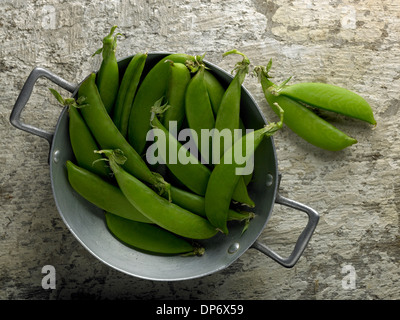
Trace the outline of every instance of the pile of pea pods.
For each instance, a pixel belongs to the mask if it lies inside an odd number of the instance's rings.
[[[259,77],[266,99],[275,112],[280,116],[280,121],[236,137],[234,132],[245,129],[240,117],[241,86],[249,72],[250,61],[244,54],[236,50],[227,51],[224,55],[237,54],[243,58],[233,69],[234,77],[225,89],[204,64],[203,57],[184,54],[171,54],[161,59],[144,75],[147,53],[138,53],[133,56],[123,74],[120,73],[116,57],[117,36],[114,25],[110,32],[103,40],[103,46],[95,53],[103,55],[99,72],[90,74],[81,84],[76,98],[63,99],[55,90],[50,89],[59,102],[68,107],[70,141],[75,158],[66,162],[68,179],[73,189],[84,198],[103,210],[108,230],[124,244],[151,254],[186,255],[202,255],[205,249],[195,240],[210,239],[220,232],[228,235],[230,223],[243,223],[243,233],[254,216],[252,209],[255,205],[247,191],[252,174],[238,175],[237,170],[243,165],[230,156],[237,150],[247,150],[245,157],[251,158],[262,140],[280,130],[284,124],[310,143],[328,150],[340,150],[357,142],[314,114],[306,105],[323,108],[375,124],[370,106],[359,96],[342,88],[321,84],[275,85],[269,79],[270,62],[267,67],[255,67],[254,71]],[[148,150],[148,134],[155,129],[164,134],[165,139],[155,139],[155,147],[178,150],[185,148],[172,132],[171,123],[175,129],[190,128],[201,138],[201,129],[230,130],[232,139],[219,144],[218,161],[214,161],[214,149],[205,153],[207,161],[199,161],[199,154],[191,154],[191,149],[184,149],[188,162],[169,161],[169,152],[165,153],[164,170],[160,172],[155,164],[149,162],[144,155]],[[307,132],[320,129],[320,134]],[[203,144],[197,140],[198,151]],[[209,146],[215,142],[210,137]],[[228,154],[231,161],[224,161]]]

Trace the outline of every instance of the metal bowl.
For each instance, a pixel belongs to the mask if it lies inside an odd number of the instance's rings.
[[[49,160],[52,189],[57,208],[67,227],[80,243],[92,254],[101,261],[113,268],[130,275],[145,279],[163,281],[172,281],[192,279],[215,273],[228,267],[250,248],[255,248],[273,259],[285,267],[293,267],[301,256],[314,231],[319,219],[318,213],[311,208],[300,203],[280,196],[278,192],[279,178],[276,153],[272,137],[264,139],[255,154],[254,178],[249,187],[249,193],[255,203],[255,216],[246,232],[242,234],[243,224],[231,224],[229,235],[219,234],[212,238],[201,242],[205,249],[205,253],[202,257],[162,256],[149,254],[134,250],[118,241],[107,229],[103,211],[87,201],[74,191],[68,182],[65,164],[67,160],[74,159],[68,135],[68,113],[66,107],[60,114],[54,134],[21,122],[20,115],[30,96],[37,79],[42,76],[47,78],[57,85],[67,90],[76,96],[79,86],[71,83],[45,69],[37,67],[33,69],[21,91],[10,116],[10,122],[17,128],[46,139],[50,144]],[[308,223],[299,237],[292,253],[285,259],[257,240],[271,216],[275,202],[308,213]],[[242,97],[241,118],[247,128],[259,129],[268,122],[250,93],[242,86]],[[233,77],[217,66],[205,61],[209,69],[226,88]],[[148,71],[152,66],[169,53],[149,53],[144,72]],[[119,67],[122,73],[133,56],[119,60]]]

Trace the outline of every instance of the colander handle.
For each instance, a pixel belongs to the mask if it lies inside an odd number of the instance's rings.
[[[275,202],[292,208],[298,210],[305,212],[308,216],[308,222],[305,228],[300,235],[291,254],[287,258],[283,258],[265,245],[260,243],[259,241],[255,241],[252,247],[258,250],[271,258],[283,266],[289,268],[293,267],[297,262],[301,256],[309,241],[317,225],[319,220],[319,216],[318,212],[311,208],[303,204],[293,200],[285,198],[278,193],[276,197]]]
[[[37,67],[32,70],[25,83],[15,103],[12,111],[10,116],[10,120],[11,124],[17,128],[30,133],[46,139],[51,145],[53,137],[53,133],[44,130],[25,123],[21,121],[21,114],[27,103],[30,97],[36,82],[40,77],[44,77],[48,79],[57,85],[66,90],[72,93],[75,89],[77,85],[72,84],[58,76],[47,70],[43,68]]]

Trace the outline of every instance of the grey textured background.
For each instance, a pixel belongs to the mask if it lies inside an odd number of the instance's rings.
[[[399,175],[400,134],[399,123],[400,61],[400,6],[397,0],[370,1],[366,0],[269,0],[207,0],[146,0],[83,1],[43,0],[1,0],[0,5],[0,90],[1,151],[0,156],[0,299],[75,299],[82,298],[115,299],[400,299],[399,236],[400,188]],[[359,93],[372,105],[378,125],[374,128],[358,121],[335,116],[330,118],[333,123],[358,140],[357,144],[341,152],[333,153],[316,149],[285,129],[275,136],[280,171],[283,175],[280,193],[320,211],[321,219],[313,238],[297,265],[287,270],[252,248],[227,269],[200,279],[178,282],[155,282],[134,278],[114,270],[97,260],[81,246],[64,225],[55,206],[52,194],[47,160],[49,148],[45,140],[16,129],[9,124],[9,117],[14,103],[30,71],[37,66],[47,68],[70,82],[78,83],[91,71],[99,68],[100,58],[89,57],[101,46],[101,40],[113,23],[125,37],[119,41],[117,54],[120,58],[139,51],[166,51],[199,54],[206,52],[206,59],[229,71],[238,58],[233,57],[222,58],[222,52],[235,48],[245,53],[254,65],[266,64],[271,57],[274,61],[273,72],[277,83],[293,75],[293,82],[318,81],[339,85]],[[274,215],[259,239],[283,255],[288,254],[306,222],[305,215],[275,205]],[[24,122],[53,131],[61,109],[54,102],[47,89],[51,84],[48,80],[40,79],[23,114]],[[266,103],[256,78],[247,77],[245,84],[270,120],[277,120]],[[56,270],[56,289],[44,290],[41,285],[43,265],[53,265]],[[355,288],[342,286],[348,275],[344,270],[350,266],[356,272]]]

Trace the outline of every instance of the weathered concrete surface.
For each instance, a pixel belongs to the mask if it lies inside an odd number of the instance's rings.
[[[339,0],[335,1],[232,0],[218,1],[179,0],[167,1],[121,0],[117,1],[5,0],[0,3],[0,105],[1,120],[0,191],[1,203],[0,226],[0,299],[65,299],[82,298],[159,299],[163,298],[210,299],[400,299],[399,236],[400,186],[399,180],[400,142],[399,111],[400,73],[400,7],[396,0],[364,1]],[[230,71],[235,61],[235,57],[222,58],[222,52],[235,48],[247,54],[253,65],[266,64],[271,57],[274,61],[273,72],[277,83],[293,75],[293,82],[320,81],[343,86],[360,94],[372,104],[378,125],[374,127],[341,117],[330,117],[334,124],[358,140],[357,144],[341,152],[332,153],[319,150],[301,140],[286,128],[274,137],[282,176],[281,193],[315,208],[321,215],[320,222],[310,243],[297,265],[287,270],[255,250],[249,250],[227,270],[199,279],[181,282],[163,283],[136,279],[109,268],[86,251],[66,228],[55,206],[51,189],[47,160],[49,147],[45,140],[13,128],[9,123],[11,109],[30,71],[36,66],[45,67],[69,81],[77,83],[99,66],[99,58],[90,58],[113,23],[125,37],[119,43],[117,56],[122,57],[140,51],[176,51],[197,54],[207,53],[207,59]],[[305,215],[275,205],[274,214],[260,240],[284,255],[288,254],[306,222]],[[23,114],[24,121],[41,128],[53,130],[60,111],[48,91],[49,81],[40,79]],[[256,79],[249,77],[245,84],[270,120],[277,119],[266,103]],[[56,270],[56,290],[44,290],[41,285],[44,265],[53,265]],[[353,282],[345,282],[354,274]]]

